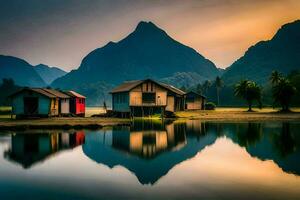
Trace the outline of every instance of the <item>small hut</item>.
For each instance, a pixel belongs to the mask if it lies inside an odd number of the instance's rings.
[[[204,110],[205,106],[206,97],[202,95],[192,91],[185,94],[185,109],[188,110]]]
[[[54,95],[59,98],[59,115],[66,115],[70,114],[70,96],[69,96],[64,93],[57,90],[51,89],[44,89],[45,91]]]
[[[22,89],[11,95],[10,96],[11,101],[12,105],[12,115],[16,115],[17,118],[28,117],[41,117],[58,116],[59,114],[59,98],[55,95],[44,90],[45,89],[39,88],[22,88]]]
[[[69,96],[70,96],[70,113],[74,114],[75,115],[84,117],[85,115],[85,101],[86,97],[76,92],[72,91],[66,91],[68,92],[64,92]]]

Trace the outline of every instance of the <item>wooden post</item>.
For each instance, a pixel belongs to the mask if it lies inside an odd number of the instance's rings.
[[[161,116],[163,120],[164,118],[164,109],[165,108],[161,107]]]

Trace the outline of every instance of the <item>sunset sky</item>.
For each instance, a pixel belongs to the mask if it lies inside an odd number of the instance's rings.
[[[252,45],[261,40],[269,40],[283,24],[300,19],[300,0],[183,0],[99,0],[0,0],[0,54],[17,56],[26,60],[33,65],[41,63],[62,68],[68,71],[78,67],[83,57],[91,51],[104,45],[110,41],[118,41],[133,31],[139,21],[151,21],[163,29],[174,39],[195,49],[204,56],[212,61],[219,67],[225,68],[241,56]]]

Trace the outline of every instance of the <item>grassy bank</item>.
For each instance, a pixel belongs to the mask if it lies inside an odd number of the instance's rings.
[[[254,109],[254,112],[247,112],[247,108],[217,108],[216,110],[208,111],[210,110],[198,111],[187,111],[177,112],[176,114],[179,118],[186,119],[198,119],[208,121],[214,120],[223,121],[300,121],[300,108],[293,108],[292,111],[294,112],[286,113],[282,113],[277,109],[270,108],[258,109]]]
[[[130,119],[110,118],[96,118],[92,117],[78,118],[74,117],[64,118],[56,118],[34,119],[30,119],[18,120],[7,118],[2,117],[0,120],[0,130],[15,130],[38,129],[96,129],[101,128],[105,126],[124,125],[130,125]],[[277,109],[267,108],[259,110],[260,109],[254,109],[255,112],[246,112],[247,108],[219,108],[211,112],[207,110],[203,111],[187,111],[177,112],[176,114],[179,120],[198,119],[204,121],[300,121],[300,108],[295,108],[291,110],[295,112],[287,113],[280,113]],[[149,119],[148,117],[143,119]]]

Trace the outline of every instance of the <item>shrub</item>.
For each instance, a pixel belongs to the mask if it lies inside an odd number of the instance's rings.
[[[207,102],[205,105],[205,110],[215,110],[216,106],[213,102]]]

